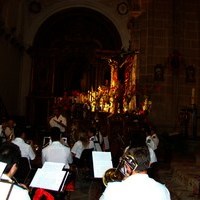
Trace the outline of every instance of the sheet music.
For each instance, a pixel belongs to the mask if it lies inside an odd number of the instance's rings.
[[[102,178],[104,175],[105,171],[113,167],[111,155],[111,152],[107,152],[93,151],[92,154],[93,159],[93,163],[94,177],[97,178]]]
[[[32,181],[31,182],[30,187],[36,188],[40,188],[47,189],[55,191],[59,191],[61,185],[65,177],[66,173],[66,171],[62,171],[63,167],[64,167],[64,163],[57,163],[49,162],[45,162],[42,168],[37,169],[36,173]]]
[[[64,166],[65,166],[65,163],[61,163],[49,162],[45,162],[42,167],[43,170],[50,171],[62,171]]]
[[[7,163],[1,162],[0,163],[0,179],[2,175],[4,170],[6,167]]]

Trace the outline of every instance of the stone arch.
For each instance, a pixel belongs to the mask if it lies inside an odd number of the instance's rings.
[[[130,33],[127,27],[128,17],[129,16],[124,16],[118,15],[115,11],[113,6],[105,6],[104,4],[97,2],[92,1],[88,1],[80,2],[80,0],[79,0],[74,1],[60,2],[53,4],[54,5],[48,7],[45,11],[40,13],[32,22],[30,26],[25,33],[24,37],[24,41],[27,46],[32,46],[34,38],[38,30],[42,23],[46,21],[50,16],[58,12],[69,8],[78,7],[88,8],[96,11],[107,17],[114,25],[119,33],[119,34],[121,38],[123,48],[127,49],[129,45],[130,35]]]

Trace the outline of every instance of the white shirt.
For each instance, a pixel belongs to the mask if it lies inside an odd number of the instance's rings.
[[[72,158],[72,154],[71,153],[70,148],[65,146],[58,141],[53,141],[52,144],[49,145],[42,150],[42,163],[44,164],[45,161],[50,162],[65,163],[65,168],[69,168],[69,164],[71,164],[73,160]]]
[[[157,162],[157,157],[154,151],[155,150],[153,150],[149,147],[148,147],[150,155],[150,164],[155,163],[153,162]]]
[[[102,151],[102,149],[98,140],[97,136],[92,136],[90,139],[90,140],[93,144],[94,151]]]
[[[21,138],[18,137],[16,138],[11,142],[15,144],[20,148],[21,154],[22,157],[26,157],[30,160],[34,160],[36,155],[35,154],[31,146],[31,145],[28,144],[24,142],[25,141]]]
[[[60,114],[58,118],[55,116],[51,118],[49,122],[51,128],[52,127],[58,127],[62,133],[65,132],[65,127],[62,126],[55,121],[62,122],[66,127],[67,125],[67,121],[65,117],[61,115]]]
[[[82,153],[84,149],[90,149],[94,148],[94,145],[92,141],[90,141],[88,146],[86,147],[85,148],[80,140],[78,140],[73,146],[71,150],[72,153],[76,155],[74,156],[79,159],[80,159]]]
[[[108,183],[108,184],[104,192],[100,198],[100,200],[120,200],[124,199],[137,200],[170,200],[170,194],[167,188],[162,184],[149,177],[147,174],[134,174],[129,177],[123,181],[121,182],[116,182]]]
[[[31,199],[28,193],[28,190],[22,188],[16,185],[14,185],[12,189],[11,193],[9,197],[9,200],[31,200]],[[6,198],[8,194],[9,190],[11,186],[12,185],[8,183],[4,183],[0,181],[0,199],[2,200],[6,200]],[[7,180],[12,183],[12,181],[7,175],[3,174],[1,178],[5,180]]]

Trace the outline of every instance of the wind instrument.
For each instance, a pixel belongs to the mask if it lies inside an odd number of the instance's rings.
[[[123,180],[124,176],[118,169],[119,168],[111,168],[107,170],[104,175],[102,179],[103,181],[103,183],[106,187],[108,183],[109,182],[119,182]]]

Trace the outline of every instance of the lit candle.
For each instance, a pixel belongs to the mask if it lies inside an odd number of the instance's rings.
[[[192,105],[195,104],[195,88],[192,88],[192,94],[191,103]]]

